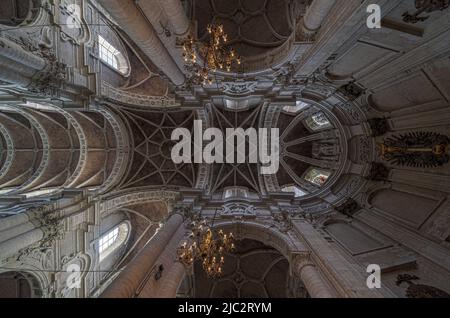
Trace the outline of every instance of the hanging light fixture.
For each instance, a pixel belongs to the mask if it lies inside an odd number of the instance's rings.
[[[179,261],[187,267],[191,267],[197,259],[201,261],[203,269],[209,277],[214,278],[220,277],[223,273],[224,259],[224,254],[227,252],[233,252],[235,248],[233,233],[225,234],[222,230],[216,231],[211,229],[206,220],[196,220],[191,223],[191,229],[192,231],[189,237],[189,243],[185,242],[179,247],[177,252]]]
[[[235,50],[228,45],[228,35],[225,33],[223,25],[208,25],[207,29],[209,36],[209,41],[206,43],[196,42],[191,35],[183,42],[183,55],[186,70],[191,74],[191,79],[195,84],[200,85],[212,84],[213,79],[211,73],[218,70],[231,72],[234,64],[241,65],[241,59],[237,54]]]

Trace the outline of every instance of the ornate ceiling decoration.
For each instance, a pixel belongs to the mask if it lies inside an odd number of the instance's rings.
[[[201,189],[207,195],[224,194],[227,189],[246,189],[249,197],[278,193],[285,187],[297,186],[306,195],[313,195],[332,185],[338,176],[342,162],[341,158],[339,125],[334,117],[315,103],[294,114],[285,111],[283,107],[261,103],[244,107],[229,107],[224,98],[223,103],[208,103],[205,112],[188,110],[184,111],[176,110],[170,111],[146,110],[124,107],[117,108],[130,133],[130,146],[131,152],[128,167],[120,184],[120,190],[152,188],[178,189]],[[189,164],[174,165],[171,156],[171,151],[175,143],[170,140],[174,128],[187,128],[193,134],[194,120],[202,119],[204,128],[213,127],[225,132],[227,128],[238,129],[277,127],[280,129],[280,166],[277,174],[266,176],[260,174],[260,163],[250,163],[248,139],[246,143],[245,163]],[[315,117],[317,121],[324,120],[325,124],[316,131],[307,124]]]
[[[289,297],[290,293],[289,263],[278,251],[257,241],[246,239],[238,242],[235,253],[226,256],[225,261],[224,276],[216,280],[210,280],[201,269],[201,263],[195,263],[195,297],[209,298],[264,298]]]
[[[209,192],[214,193],[222,191],[227,187],[234,187],[238,186],[245,187],[256,193],[260,193],[260,187],[258,181],[258,164],[243,163],[229,164],[225,163],[223,164],[215,164],[211,170]],[[212,127],[216,127],[225,132],[227,128],[242,128],[245,130],[252,127],[257,127],[260,111],[260,106],[246,111],[230,111],[218,106],[211,105],[211,121]],[[248,162],[248,152],[246,155],[246,162]],[[246,149],[248,149],[248,144],[246,144]]]
[[[198,36],[201,41],[207,38],[207,24],[223,24],[225,30],[229,36],[229,44],[234,46],[239,54],[245,57],[257,55],[282,45],[289,37],[294,29],[295,21],[299,8],[297,1],[264,0],[229,0],[225,1],[213,0],[196,0],[194,6],[194,18],[198,23],[198,28],[199,32]]]
[[[193,125],[196,115],[194,111],[165,112],[151,111],[142,111],[126,108],[121,108],[120,111],[132,134],[132,145],[133,151],[130,159],[130,163],[125,177],[121,184],[121,189],[140,188],[148,187],[155,188],[161,187],[176,188],[195,188],[195,184],[197,172],[197,167],[193,164],[182,164],[178,165],[174,164],[171,158],[171,150],[174,144],[171,140],[171,135],[174,129],[181,128],[193,129]]]

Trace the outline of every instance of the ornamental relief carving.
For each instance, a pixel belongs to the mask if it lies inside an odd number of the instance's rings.
[[[222,83],[222,87],[223,93],[237,96],[241,96],[248,95],[255,92],[257,86],[257,82],[246,82],[242,83],[238,82],[224,82],[226,83]]]
[[[178,107],[181,105],[175,99],[167,96],[154,96],[142,95],[131,93],[115,88],[106,82],[102,82],[101,91],[101,95],[105,97],[106,99],[117,102],[122,103],[126,105],[136,105],[142,107],[165,108]]]
[[[220,213],[220,215],[224,218],[254,218],[257,216],[255,207],[250,205],[235,203],[237,204],[228,204],[224,206]]]
[[[90,42],[90,31],[88,25],[85,20],[83,16],[83,1],[77,0],[61,0],[59,7],[59,24],[61,28],[61,33],[60,33],[62,41],[69,41],[77,45],[84,43]]]
[[[165,191],[149,191],[145,192],[141,192],[125,195],[107,200],[101,203],[99,208],[101,213],[107,215],[114,212],[122,207],[126,207],[127,205],[143,203],[150,202],[164,202],[169,205],[176,201],[178,196],[178,192]]]

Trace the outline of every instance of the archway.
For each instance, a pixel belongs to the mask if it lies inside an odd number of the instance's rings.
[[[40,298],[42,295],[41,287],[37,279],[32,275],[28,273],[22,272],[7,272],[0,274],[0,298]]]
[[[193,294],[195,298],[285,298],[289,297],[302,298],[310,297],[302,283],[297,278],[290,276],[289,265],[289,261],[278,251],[272,247],[268,246],[261,242],[249,239],[242,239],[236,243],[236,249],[234,253],[225,255],[225,260],[224,273],[222,277],[216,279],[212,279],[207,276],[203,270],[201,262],[197,261],[194,266],[194,287]]]

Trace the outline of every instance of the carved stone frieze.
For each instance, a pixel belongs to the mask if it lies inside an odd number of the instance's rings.
[[[105,98],[109,100],[118,102],[127,105],[137,105],[141,107],[167,108],[180,106],[180,104],[173,98],[166,96],[152,96],[136,94],[115,88],[109,84],[103,81],[101,88],[101,93]]]
[[[128,205],[135,204],[150,202],[154,202],[161,201],[170,204],[174,202],[178,196],[178,192],[166,191],[147,191],[143,192],[138,192],[125,195],[110,199],[105,201],[100,204],[100,213],[110,213],[120,208]]]
[[[257,84],[256,82],[224,82],[226,83],[222,83],[222,89],[223,93],[236,96],[244,96],[255,92]]]
[[[221,216],[225,218],[254,218],[258,215],[256,215],[256,210],[254,206],[245,204],[234,203],[232,204],[228,204],[224,206],[220,213]]]

